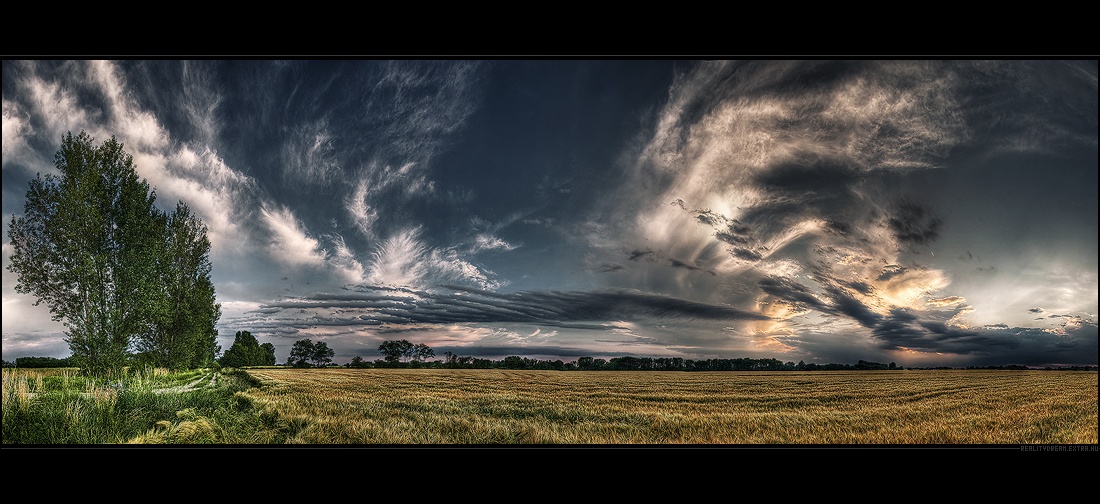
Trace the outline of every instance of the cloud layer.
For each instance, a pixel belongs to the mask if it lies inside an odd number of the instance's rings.
[[[240,328],[271,339],[284,354],[297,337],[325,338],[343,359],[372,353],[382,339],[399,335],[479,355],[501,352],[547,356],[646,354],[845,362],[864,359],[903,364],[1096,364],[1097,67],[1094,61],[459,61],[4,61],[3,160],[5,222],[21,210],[27,183],[38,172],[52,172],[51,157],[63,132],[85,130],[98,140],[117,136],[167,209],[182,199],[209,226],[223,348]],[[4,268],[4,357],[65,354],[62,330],[33,299],[14,293],[15,278]],[[11,254],[5,232],[4,265]]]

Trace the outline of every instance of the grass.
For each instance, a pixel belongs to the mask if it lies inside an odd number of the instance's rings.
[[[283,444],[340,445],[613,445],[622,444],[705,445],[880,444],[898,445],[1097,444],[1097,373],[1066,371],[927,370],[831,372],[613,372],[425,369],[307,369],[271,368],[219,373],[206,369],[177,374],[148,368],[99,381],[77,375],[74,370],[3,370],[3,444],[207,444],[230,445]]]
[[[172,374],[163,369],[128,370],[106,378],[92,378],[79,375],[75,369],[9,369],[3,369],[3,444],[9,445],[159,443],[206,444],[233,443],[240,439],[247,439],[251,428],[248,421],[259,422],[233,408],[232,393],[252,387],[246,375],[224,374],[205,369]]]

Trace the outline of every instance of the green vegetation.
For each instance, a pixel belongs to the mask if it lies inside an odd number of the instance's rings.
[[[420,363],[429,358],[434,357],[434,351],[425,344],[414,344],[405,339],[394,341],[385,341],[379,345],[378,350],[383,357],[383,362],[387,365],[393,365],[405,362],[411,362]]]
[[[182,370],[211,364],[218,353],[216,323],[221,315],[210,279],[209,244],[204,224],[180,201],[173,213],[165,213],[155,206],[156,195],[137,174],[131,157],[113,137],[97,147],[86,132],[65,135],[54,161],[60,175],[40,174],[29,184],[23,216],[13,216],[8,229],[12,248],[10,270],[19,276],[15,291],[32,295],[49,306],[53,318],[64,323],[73,361],[84,372],[95,376],[115,373],[130,363],[135,348],[139,363]]]
[[[75,368],[31,370],[3,369],[3,441],[4,445],[160,443],[205,444],[226,444],[278,442],[274,431],[264,432],[262,420],[234,395],[253,386],[248,376],[235,371],[220,373],[206,368],[171,374],[166,368],[125,369],[97,376],[81,375]]]
[[[218,361],[222,367],[240,368],[247,366],[268,366],[276,364],[275,347],[270,343],[259,344],[257,339],[248,331],[238,331],[231,346]]]
[[[10,365],[5,361],[5,367],[34,368],[69,368],[74,366],[71,358],[67,358],[59,359],[51,357],[20,357],[15,359],[15,362]]]
[[[310,366],[324,367],[332,363],[332,358],[335,354],[334,350],[330,349],[325,342],[314,342],[309,339],[295,341],[286,364],[295,367],[312,367]]]

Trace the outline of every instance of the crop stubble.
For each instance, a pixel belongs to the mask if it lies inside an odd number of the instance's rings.
[[[835,372],[674,372],[476,370],[440,369],[254,369],[247,371],[262,381],[264,387],[238,393],[297,428],[290,443],[334,444],[612,444],[1097,444],[1097,372],[1061,371],[920,370]]]

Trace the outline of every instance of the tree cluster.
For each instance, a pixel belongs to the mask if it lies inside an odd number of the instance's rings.
[[[379,345],[378,350],[386,363],[394,364],[404,362],[422,362],[427,359],[434,357],[434,350],[422,343],[414,344],[405,339],[396,341],[385,341]]]
[[[218,352],[216,324],[221,315],[210,278],[209,243],[205,225],[180,201],[173,212],[162,212],[155,204],[156,195],[145,180],[138,178],[132,158],[113,137],[97,146],[83,130],[79,135],[66,134],[54,159],[59,174],[39,174],[30,184],[22,216],[13,216],[8,229],[12,248],[10,270],[19,276],[15,291],[36,296],[36,304],[46,302],[54,319],[63,323],[74,363],[90,374],[98,374],[130,364],[131,356],[144,363],[178,369],[211,365]]]
[[[291,350],[290,355],[287,360],[287,365],[298,367],[324,367],[332,363],[332,358],[335,354],[334,350],[330,349],[324,341],[314,342],[309,339],[303,339],[295,342]]]
[[[237,331],[235,335],[234,342],[219,360],[220,366],[238,368],[248,366],[271,366],[276,364],[275,347],[270,343],[259,344],[258,340],[248,331]]]

